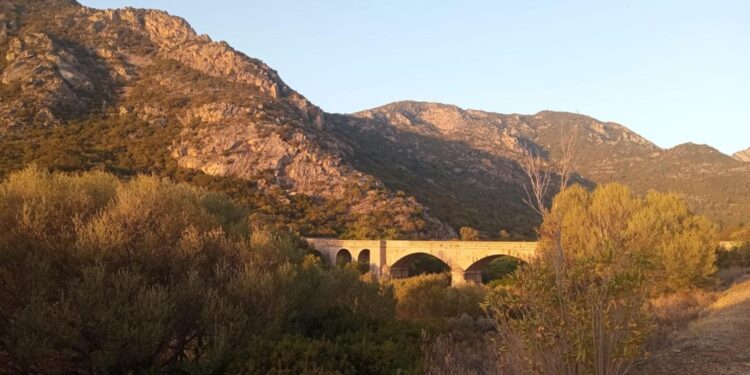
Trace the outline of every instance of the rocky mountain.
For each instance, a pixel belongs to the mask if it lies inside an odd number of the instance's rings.
[[[355,170],[343,158],[349,147],[323,129],[324,113],[284,83],[272,68],[204,35],[199,35],[182,19],[160,11],[135,9],[101,10],[86,8],[71,0],[13,0],[0,3],[0,174],[33,163],[66,170],[101,168],[121,174],[155,173],[199,184],[245,198],[260,218],[288,225],[306,235],[363,236],[451,237],[455,232],[433,217],[414,198],[396,194],[386,188],[378,179]]]
[[[738,160],[745,162],[750,162],[750,148],[747,149],[733,154],[733,157]]]
[[[54,169],[71,170],[105,169],[126,178],[137,173],[153,173],[230,195],[245,204],[252,224],[282,226],[304,235],[350,237],[451,238],[460,226],[478,227],[486,238],[532,238],[539,219],[523,204],[525,178],[518,162],[524,147],[538,151],[551,166],[559,159],[561,132],[577,128],[577,181],[586,185],[614,181],[625,183],[642,192],[652,189],[675,191],[684,196],[695,210],[710,216],[726,228],[739,227],[750,210],[750,166],[706,146],[684,145],[665,151],[623,126],[569,113],[541,112],[535,115],[505,115],[431,103],[399,102],[349,115],[326,113],[281,81],[279,74],[262,62],[195,32],[185,20],[160,11],[136,9],[101,10],[84,7],[71,0],[6,0],[0,3],[0,176],[31,163]]]
[[[538,150],[551,165],[557,163],[561,155],[560,143],[563,132],[576,133],[575,166],[580,182],[585,184],[621,182],[644,194],[651,189],[679,193],[695,211],[708,215],[728,232],[744,224],[750,209],[750,166],[707,146],[687,144],[664,150],[620,124],[603,122],[583,115],[546,111],[531,115],[508,115],[463,109],[450,105],[414,102],[400,102],[338,118],[338,134],[350,144],[355,152],[352,163],[359,169],[379,177],[388,185],[405,191],[430,207],[437,216],[455,225],[471,225],[493,234],[502,229],[521,235],[529,235],[523,230],[536,220],[520,202],[526,196],[523,187],[525,179],[518,165],[523,147]]]

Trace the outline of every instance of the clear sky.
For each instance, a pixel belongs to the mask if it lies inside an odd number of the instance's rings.
[[[131,6],[162,9],[187,19],[198,33],[210,35],[214,40],[224,40],[246,54],[261,59],[279,72],[284,81],[326,111],[348,113],[400,100],[433,101],[496,112],[532,114],[544,109],[577,112],[603,120],[621,123],[666,148],[688,141],[713,145],[728,154],[750,146],[750,0],[592,0],[588,1],[396,0],[250,0],[187,1],[183,0],[78,0],[85,5],[98,8]]]

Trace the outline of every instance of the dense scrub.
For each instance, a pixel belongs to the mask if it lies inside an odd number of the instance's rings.
[[[488,290],[482,285],[468,284],[452,288],[449,274],[426,274],[405,279],[391,281],[394,287],[398,303],[396,311],[399,318],[409,320],[437,320],[456,317],[465,314],[473,318],[483,317],[484,313],[480,306]]]
[[[183,182],[229,196],[253,213],[252,221],[305,236],[360,238],[406,238],[423,229],[425,224],[421,217],[415,217],[412,222],[394,224],[391,212],[384,208],[364,217],[356,217],[347,211],[366,192],[357,186],[351,186],[349,192],[339,200],[328,199],[300,194],[292,195],[280,188],[266,189],[259,187],[259,181],[273,181],[273,173],[262,174],[249,179],[208,175],[199,171],[179,167],[168,152],[173,140],[179,134],[181,127],[172,122],[162,125],[145,121],[132,114],[121,115],[95,114],[85,119],[71,120],[64,126],[30,128],[0,135],[0,177],[5,176],[32,163],[51,170],[70,171],[104,170],[121,177],[131,177],[138,174],[152,174]],[[144,96],[149,91],[143,87]]]
[[[416,324],[396,321],[396,301],[390,288],[361,280],[357,270],[326,267],[293,236],[249,226],[241,208],[220,195],[150,177],[136,177],[124,183],[110,174],[95,172],[78,175],[52,174],[32,168],[10,175],[0,188],[0,371],[22,373],[118,372],[255,373],[394,373],[418,368],[420,331]]]
[[[496,322],[499,348],[505,368],[512,373],[627,374],[636,362],[645,357],[645,345],[654,325],[654,312],[649,303],[652,298],[667,292],[714,284],[716,239],[715,229],[707,219],[692,215],[681,200],[671,195],[652,193],[641,199],[621,185],[604,185],[591,192],[579,187],[569,188],[557,196],[551,210],[544,210],[544,223],[540,229],[542,257],[515,272],[511,287],[496,288],[487,300]]]
[[[628,188],[618,184],[603,185],[592,192],[579,187],[570,188],[555,199],[552,215],[561,219],[553,225],[560,225],[562,246],[575,256],[585,257],[598,256],[608,259],[627,257],[648,279],[652,293],[678,290],[695,286],[709,286],[716,281],[711,277],[716,270],[716,259],[717,235],[713,224],[705,217],[693,215],[682,200],[675,195],[651,192],[642,198],[636,195]],[[554,246],[548,239],[543,242],[548,249]]]
[[[494,289],[475,284],[452,289],[447,274],[431,274],[379,285],[354,267],[335,267],[322,263],[296,236],[257,225],[248,209],[218,194],[154,177],[137,176],[125,181],[103,171],[71,175],[31,168],[11,174],[0,186],[0,362],[5,373],[121,372],[372,373],[469,371],[591,372],[598,365],[620,374],[643,356],[643,348],[655,322],[669,325],[668,311],[650,307],[649,300],[663,292],[712,284],[714,232],[671,196],[653,194],[641,199],[619,186],[604,186],[591,193],[574,187],[559,195],[540,232],[546,234],[558,222],[566,252],[561,269],[555,257],[554,237],[544,237],[543,258],[522,267],[504,258],[490,268],[502,276],[517,270]],[[494,330],[481,306],[489,308],[495,323]],[[587,231],[577,231],[574,222],[587,223]]]

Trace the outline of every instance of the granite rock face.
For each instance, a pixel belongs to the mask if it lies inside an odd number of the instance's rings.
[[[13,0],[0,7],[0,79],[3,98],[0,104],[0,131],[19,135],[43,127],[61,126],[95,116],[103,116],[112,121],[134,118],[156,129],[174,129],[170,146],[154,153],[167,153],[183,168],[197,170],[213,176],[238,178],[257,182],[257,188],[288,196],[303,195],[330,206],[340,199],[339,211],[351,222],[368,215],[386,219],[381,226],[406,228],[401,235],[412,237],[455,237],[452,229],[430,215],[427,209],[413,198],[396,194],[375,177],[356,170],[343,157],[350,153],[349,147],[324,129],[324,112],[285,84],[276,72],[261,61],[242,54],[223,42],[212,41],[208,36],[197,34],[186,21],[162,11],[137,9],[98,10],[81,6],[74,1],[56,0]]]

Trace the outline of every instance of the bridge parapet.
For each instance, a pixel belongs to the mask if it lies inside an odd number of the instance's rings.
[[[442,260],[451,270],[454,284],[460,284],[467,280],[476,281],[481,278],[481,266],[500,256],[511,256],[528,262],[537,255],[537,243],[533,242],[473,241],[418,241],[396,240],[344,240],[328,238],[304,238],[309,243],[333,264],[343,255],[352,261],[365,262],[369,263],[371,270],[376,277],[394,277],[398,278],[408,276],[408,268],[410,261],[419,254],[427,254]]]

